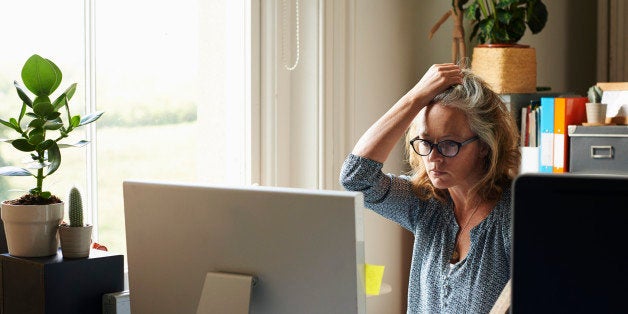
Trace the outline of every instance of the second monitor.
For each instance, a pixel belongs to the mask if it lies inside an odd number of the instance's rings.
[[[139,313],[196,313],[207,272],[223,272],[248,275],[257,278],[257,284],[251,289],[250,304],[251,313],[365,313],[363,224],[362,226],[363,202],[361,194],[352,192],[260,187],[231,187],[159,182],[126,181],[123,186],[124,194],[131,303],[131,311]]]

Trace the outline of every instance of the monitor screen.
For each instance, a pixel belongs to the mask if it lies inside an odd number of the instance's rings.
[[[617,313],[626,311],[626,284],[628,280],[628,263],[624,260],[628,226],[625,216],[628,209],[628,176],[579,175],[575,174],[525,174],[517,178],[513,184],[513,226],[512,313]]]
[[[166,182],[125,181],[123,184],[131,308],[132,313],[196,313],[207,272],[221,272],[254,276],[257,281],[250,294],[250,313],[365,313],[363,221],[363,195],[355,192],[250,186],[244,187],[213,186]]]

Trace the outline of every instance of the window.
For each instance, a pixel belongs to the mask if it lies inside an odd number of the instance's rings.
[[[127,179],[165,180],[217,184],[252,184],[332,189],[338,187],[338,172],[346,154],[352,127],[345,125],[352,109],[352,62],[346,62],[353,51],[350,37],[351,7],[344,3],[330,0],[318,1],[185,0],[158,2],[146,0],[128,1],[33,0],[0,4],[0,24],[5,30],[3,56],[0,60],[0,116],[14,115],[20,102],[11,81],[20,80],[21,65],[34,52],[54,61],[65,74],[59,90],[77,81],[78,87],[70,105],[76,113],[104,111],[101,120],[75,132],[76,137],[90,140],[88,147],[63,150],[61,169],[44,182],[45,188],[62,198],[73,184],[83,191],[88,221],[96,225],[94,239],[114,252],[126,252],[122,182]],[[32,183],[28,178],[0,177],[0,198],[18,198],[23,192],[7,192],[11,188],[28,189]],[[0,148],[0,165],[13,164],[24,158],[4,143]],[[185,209],[174,209],[173,223]],[[299,62],[294,70],[285,69],[295,64],[298,54]],[[0,129],[0,137],[8,136],[7,130]]]
[[[65,74],[59,90],[74,82],[78,83],[77,93],[69,104],[77,112],[105,111],[103,117],[90,127],[77,130],[77,136],[91,140],[89,147],[62,150],[63,160],[59,171],[45,181],[45,188],[64,199],[70,186],[77,185],[84,193],[84,203],[89,210],[88,219],[96,225],[94,239],[114,252],[126,252],[122,182],[127,179],[165,180],[222,184],[248,184],[251,180],[251,154],[249,94],[250,58],[247,54],[246,25],[250,25],[250,8],[245,1],[215,0],[139,1],[86,1],[82,3],[72,0],[54,1],[39,0],[0,4],[0,24],[6,30],[15,30],[4,35],[3,57],[0,63],[0,115],[16,115],[19,102],[11,81],[20,80],[21,66],[31,54],[36,53],[55,62]],[[29,189],[33,178],[0,178],[2,187]],[[17,161],[24,157],[5,144],[0,149],[0,164]],[[3,198],[15,198],[25,192],[3,192]],[[183,209],[174,209],[173,224],[177,215],[185,213]]]

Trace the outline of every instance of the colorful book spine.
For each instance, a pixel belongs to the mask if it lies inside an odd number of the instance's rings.
[[[539,155],[539,172],[553,172],[554,130],[554,97],[541,97],[540,116],[540,132]]]
[[[565,108],[566,98],[562,97],[556,97],[554,100],[554,133],[553,156],[553,163],[552,172],[564,172],[564,152],[565,144],[563,138],[565,134]]]
[[[586,110],[585,105],[588,100],[586,97],[563,97],[559,98],[555,98],[555,103],[554,134],[553,172],[561,173],[569,171],[569,137],[567,133],[567,127],[570,125],[579,125],[586,121]]]

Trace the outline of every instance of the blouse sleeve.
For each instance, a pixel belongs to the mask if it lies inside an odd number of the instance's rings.
[[[383,164],[379,162],[360,156],[350,154],[345,160],[340,175],[340,182],[344,188],[350,191],[358,191],[363,193],[366,207],[395,222],[412,232],[415,232],[416,222],[416,216],[420,201],[412,189],[411,183],[408,176],[397,176],[390,174],[384,174],[382,171]]]

